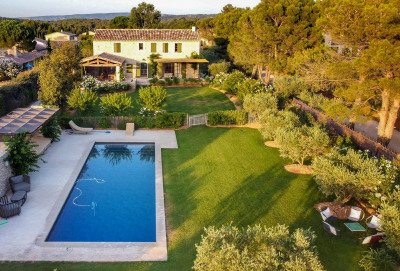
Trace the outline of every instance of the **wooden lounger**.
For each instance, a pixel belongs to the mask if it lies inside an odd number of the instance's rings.
[[[83,134],[81,133],[85,134],[89,133],[93,131],[93,128],[84,128],[77,125],[71,120],[70,122],[69,120],[69,124],[72,129],[73,133],[78,133]]]

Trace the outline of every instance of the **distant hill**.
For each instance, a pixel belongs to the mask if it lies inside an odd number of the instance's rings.
[[[24,17],[19,19],[26,19],[46,21],[55,21],[67,19],[93,19],[110,20],[118,16],[128,16],[131,14],[129,13],[97,13],[93,14],[84,14],[64,15],[46,16]],[[217,15],[215,14],[196,14],[178,15],[162,14],[162,21],[167,21],[172,19],[181,17],[190,18],[194,18],[201,19],[205,18],[214,17]]]

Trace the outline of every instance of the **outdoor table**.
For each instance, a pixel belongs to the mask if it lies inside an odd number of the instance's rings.
[[[18,192],[14,193],[10,200],[12,201],[10,202],[16,203],[20,201],[22,201],[21,207],[24,204],[27,198],[27,192],[25,191],[16,191]]]
[[[355,232],[362,232],[367,230],[359,223],[355,222],[347,222],[349,223],[344,223],[344,224],[350,231]]]

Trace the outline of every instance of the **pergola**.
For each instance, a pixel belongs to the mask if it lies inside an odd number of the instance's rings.
[[[21,132],[28,132],[29,134],[33,134],[55,114],[59,111],[59,108],[40,108],[31,107],[27,108],[19,108],[0,118],[0,136],[11,136],[17,134]]]
[[[93,56],[88,57],[81,60],[80,62],[84,70],[85,74],[90,74],[96,77],[100,80],[113,80],[117,78],[119,74],[119,69],[125,63],[125,58],[118,56],[106,53],[101,53],[101,54]]]

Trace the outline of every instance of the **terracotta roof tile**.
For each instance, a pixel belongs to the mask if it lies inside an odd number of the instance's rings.
[[[195,41],[200,40],[200,37],[198,31],[193,31],[190,29],[97,29],[94,38],[95,41],[137,41],[164,40]]]

